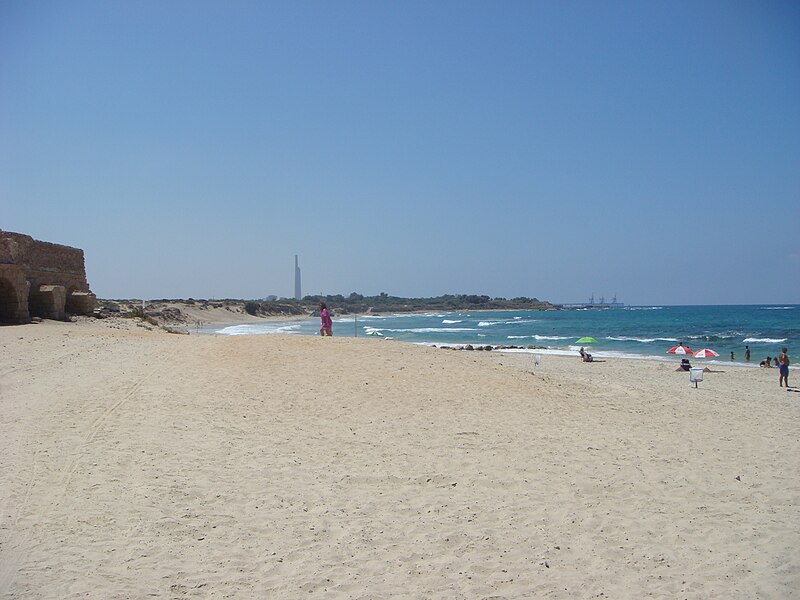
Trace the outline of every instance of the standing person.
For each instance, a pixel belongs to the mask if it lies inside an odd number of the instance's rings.
[[[320,334],[322,336],[332,336],[332,320],[329,312],[325,303],[319,303],[321,323]]]
[[[731,351],[730,356],[730,360],[733,361],[734,359],[734,353],[735,352]]]
[[[788,382],[789,367],[790,361],[788,355],[788,349],[784,347],[781,352],[778,358],[779,374],[779,384],[782,388],[785,382],[787,388],[789,387]]]
[[[750,351],[749,346],[746,345],[745,348],[745,360],[749,362],[750,360]]]

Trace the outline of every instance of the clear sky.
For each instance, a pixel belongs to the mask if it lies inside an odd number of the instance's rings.
[[[84,249],[90,287],[102,298],[293,296],[294,254],[300,254],[304,293],[357,293],[414,296],[465,293],[510,297],[525,295],[558,302],[583,301],[592,293],[634,304],[800,303],[800,3],[793,1],[452,1],[275,2],[243,1],[0,1],[0,228]]]

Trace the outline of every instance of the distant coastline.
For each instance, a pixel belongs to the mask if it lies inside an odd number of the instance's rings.
[[[562,306],[535,298],[521,297],[510,299],[500,297],[494,298],[484,295],[447,295],[424,298],[408,298],[380,294],[376,296],[365,296],[355,293],[348,296],[336,295],[322,295],[306,296],[302,300],[286,299],[264,300],[221,299],[98,299],[97,317],[117,315],[145,318],[155,324],[185,324],[198,322],[215,323],[228,323],[256,321],[268,318],[282,318],[315,316],[320,302],[325,302],[335,315],[411,313],[421,313],[433,311],[496,310],[565,310]]]

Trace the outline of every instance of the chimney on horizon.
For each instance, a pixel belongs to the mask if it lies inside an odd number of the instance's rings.
[[[299,267],[298,256],[299,255],[295,255],[295,300],[302,300],[301,287],[301,271]]]

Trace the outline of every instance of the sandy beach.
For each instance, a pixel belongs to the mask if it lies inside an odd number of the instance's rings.
[[[535,368],[529,354],[454,351],[379,340],[270,335],[246,336],[175,335],[120,319],[0,327],[0,598],[388,598],[795,598],[800,597],[800,393],[779,388],[776,370],[734,367],[707,374],[697,390],[673,363],[621,360],[589,363],[546,355]]]

